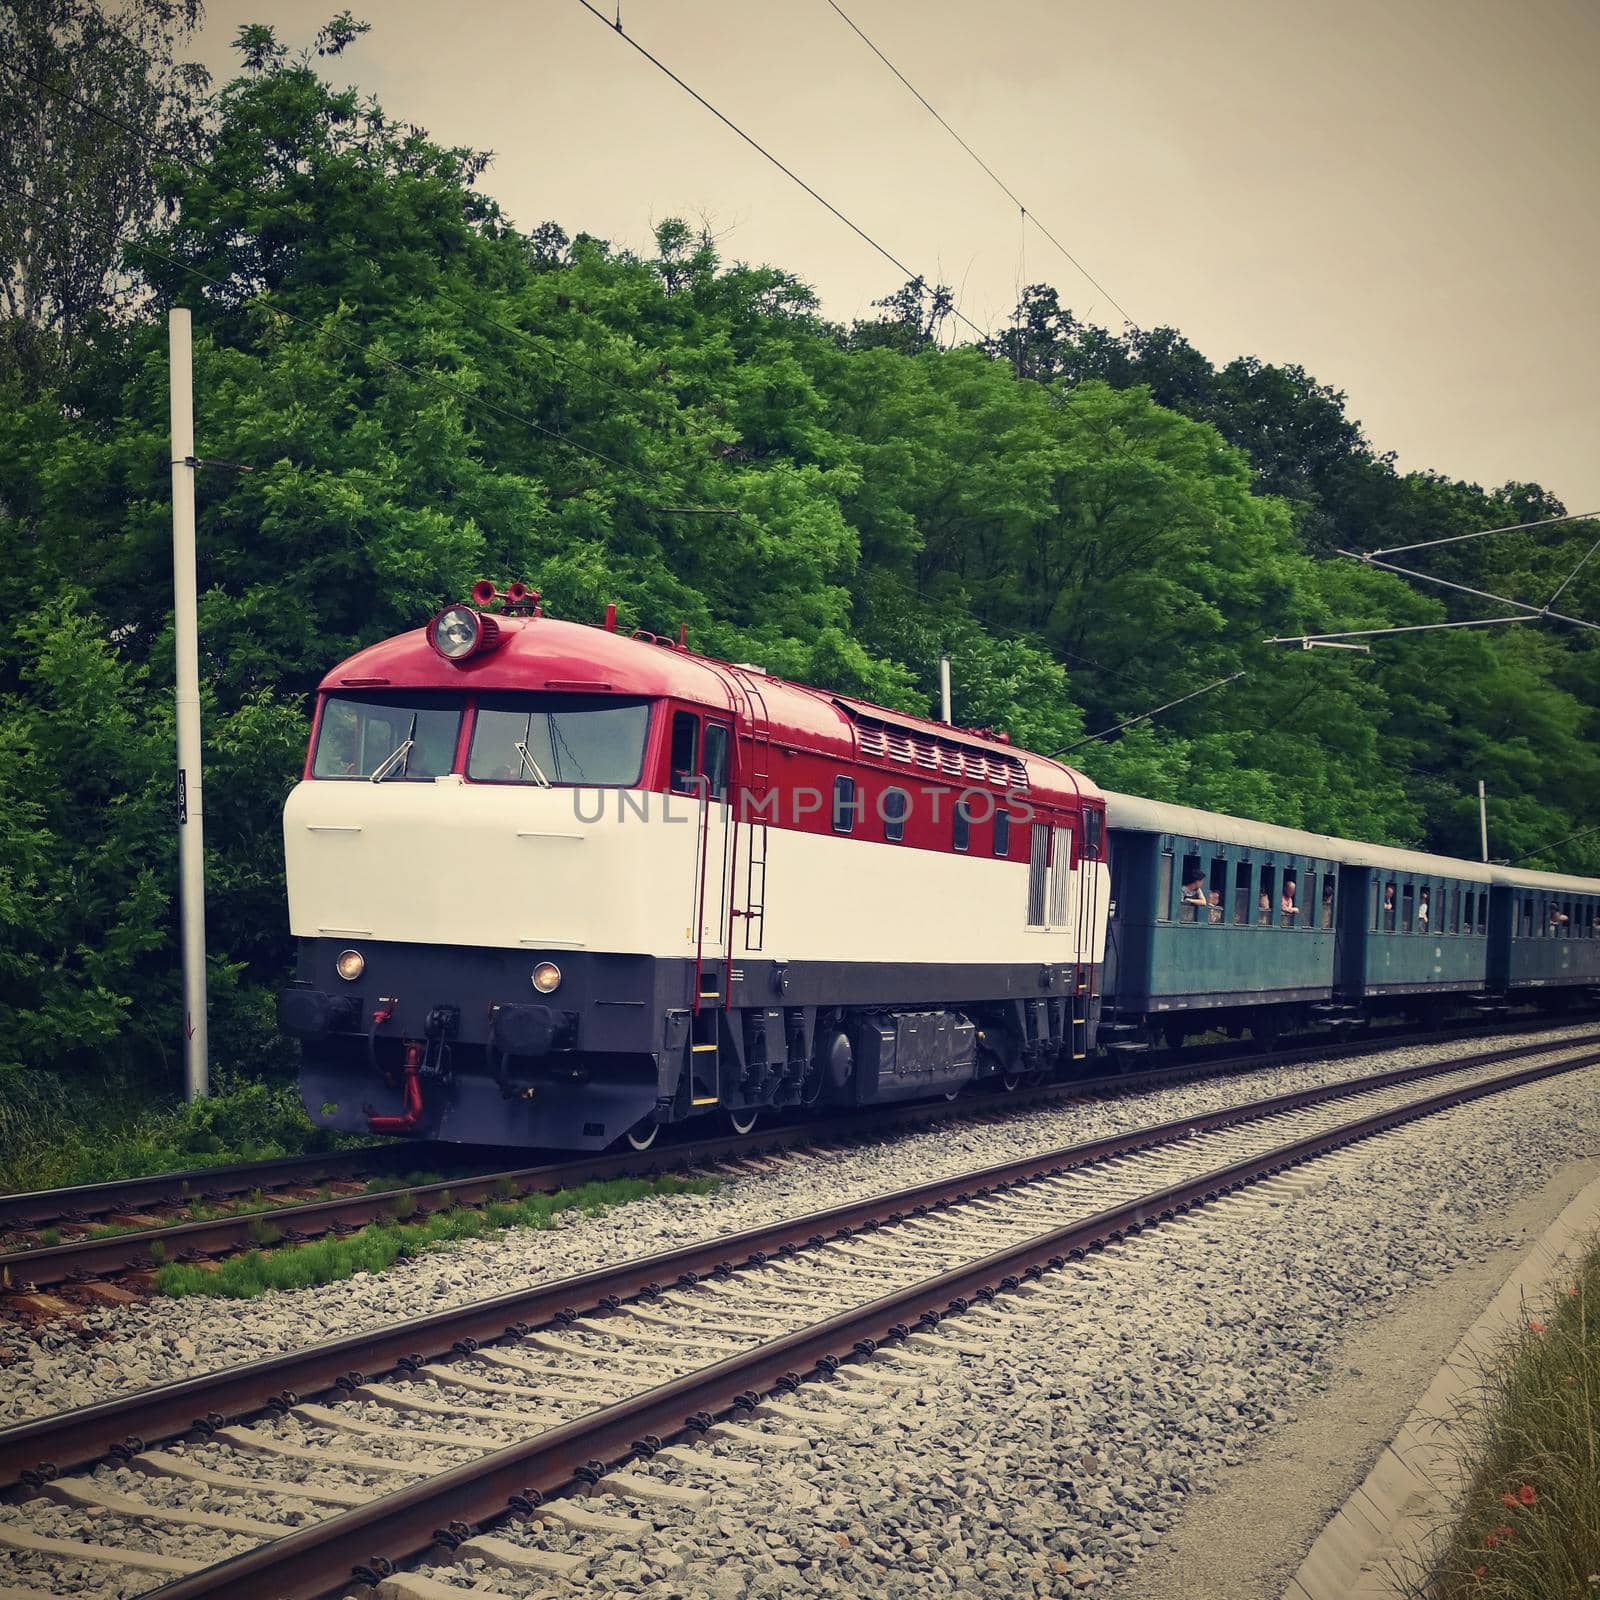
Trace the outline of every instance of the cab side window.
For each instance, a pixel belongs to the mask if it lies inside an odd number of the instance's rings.
[[[726,724],[709,722],[705,726],[702,753],[701,772],[706,781],[709,797],[721,801],[727,797],[729,753],[729,730]]]
[[[672,791],[680,793],[698,793],[700,788],[698,759],[699,747],[699,718],[692,713],[679,711],[674,713],[672,722],[670,767]]]

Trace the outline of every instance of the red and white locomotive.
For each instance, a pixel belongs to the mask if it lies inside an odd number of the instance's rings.
[[[535,594],[477,585],[471,606],[451,606],[420,629],[364,650],[329,673],[319,688],[308,760],[283,817],[291,928],[300,945],[297,982],[280,997],[280,1024],[303,1042],[302,1093],[321,1125],[482,1143],[596,1149],[625,1137],[642,1149],[664,1124],[718,1110],[743,1130],[767,1107],[862,1105],[954,1092],[975,1081],[1008,1085],[1087,1055],[1095,1040],[1107,910],[1103,797],[1087,777],[989,734],[906,715],[694,654],[683,642],[618,631],[543,617]]]

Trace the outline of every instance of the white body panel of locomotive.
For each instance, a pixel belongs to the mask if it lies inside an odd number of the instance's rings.
[[[734,825],[728,807],[712,804],[703,829],[696,799],[635,791],[468,784],[452,775],[429,782],[306,781],[292,791],[283,815],[291,933],[295,936],[529,950],[570,949],[682,959],[696,954],[702,836],[709,842],[700,948],[708,960],[725,955],[724,929],[734,928],[733,956],[782,961],[919,964],[1101,963],[1104,951],[1108,877],[1103,863],[1087,862],[1071,871],[1059,927],[1028,926],[1029,864],[775,826],[764,829],[765,880],[759,925],[728,912],[747,909],[752,828]]]

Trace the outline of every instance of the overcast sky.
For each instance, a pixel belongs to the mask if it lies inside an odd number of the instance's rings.
[[[1494,488],[1509,479],[1541,481],[1574,511],[1600,510],[1600,207],[1600,2],[1586,0],[1139,0],[1091,5],[1038,0],[840,0],[842,7],[1140,326],[1172,324],[1219,364],[1243,353],[1304,367],[1348,395],[1350,412],[1404,469],[1431,468]],[[523,228],[547,219],[636,247],[665,216],[711,219],[726,257],[782,265],[817,287],[827,314],[848,321],[899,285],[896,271],[573,0],[386,0],[354,10],[374,31],[327,68],[442,140],[496,151],[485,185]],[[625,29],[913,269],[955,285],[963,312],[984,328],[1005,320],[1021,281],[1050,281],[1078,314],[1120,328],[1122,317],[1019,213],[823,0],[621,0]],[[243,21],[271,21],[286,44],[305,44],[336,0],[212,0],[199,51],[220,78],[235,70],[228,42]]]

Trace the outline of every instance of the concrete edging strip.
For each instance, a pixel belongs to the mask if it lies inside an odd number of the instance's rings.
[[[1283,1600],[1391,1600],[1402,1592],[1395,1582],[1399,1573],[1420,1570],[1432,1540],[1449,1527],[1455,1495],[1461,1485],[1461,1465],[1454,1440],[1452,1423],[1475,1408],[1480,1362],[1523,1320],[1526,1312],[1600,1224],[1600,1181],[1598,1177],[1580,1190],[1532,1248],[1451,1353],[1393,1441],[1385,1447],[1370,1473],[1323,1529],[1283,1593]]]

